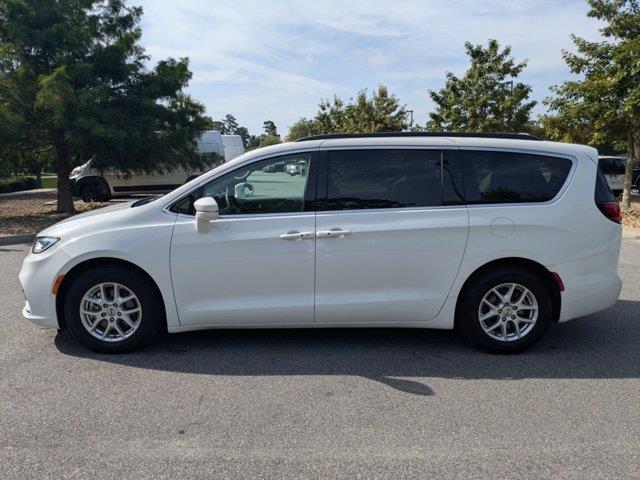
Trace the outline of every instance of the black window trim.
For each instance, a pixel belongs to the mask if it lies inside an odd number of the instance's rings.
[[[307,185],[304,195],[303,203],[303,210],[299,212],[287,212],[260,214],[253,213],[249,214],[220,215],[220,218],[230,219],[233,218],[265,218],[271,216],[282,216],[299,215],[304,213],[315,212],[316,200],[316,195],[318,184],[318,158],[319,150],[316,148],[312,149],[305,149],[281,152],[275,154],[258,157],[238,165],[234,168],[226,170],[218,175],[212,176],[202,180],[196,188],[182,195],[177,199],[170,202],[162,210],[172,214],[193,219],[194,215],[173,210],[174,205],[181,201],[186,197],[196,191],[196,199],[202,198],[205,186],[209,183],[221,177],[256,163],[263,161],[291,155],[309,153],[311,154]]]

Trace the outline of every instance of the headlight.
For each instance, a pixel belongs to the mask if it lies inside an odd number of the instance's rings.
[[[83,168],[83,166],[80,166],[73,169],[70,174],[70,178],[78,175],[82,172]]]
[[[32,252],[35,254],[40,253],[46,250],[60,240],[59,238],[55,237],[48,237],[45,236],[41,237],[36,237],[36,238],[32,247]]]

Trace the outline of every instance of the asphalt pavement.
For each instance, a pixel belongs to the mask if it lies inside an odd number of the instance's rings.
[[[624,238],[620,269],[625,284],[619,302],[607,311],[553,327],[538,345],[525,354],[513,356],[490,355],[473,349],[464,339],[452,332],[412,330],[342,330],[214,331],[165,336],[148,348],[133,354],[110,356],[91,353],[66,334],[36,327],[20,317],[23,300],[17,276],[27,246],[0,246],[0,479],[56,478],[135,479],[164,478],[638,478],[640,470],[640,241]]]

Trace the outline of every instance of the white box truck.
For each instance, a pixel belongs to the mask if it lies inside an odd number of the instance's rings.
[[[191,171],[181,168],[162,173],[132,172],[127,176],[116,170],[110,169],[100,172],[92,167],[90,159],[87,163],[77,167],[72,171],[69,179],[73,195],[81,198],[85,201],[106,201],[113,197],[149,193],[156,194],[169,192],[203,173],[211,168],[206,168],[200,171]],[[197,144],[197,152],[204,155],[215,153],[224,163],[244,153],[244,145],[241,135],[223,135],[214,130],[204,132],[200,137]]]

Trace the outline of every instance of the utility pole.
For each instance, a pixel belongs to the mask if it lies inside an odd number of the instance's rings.
[[[412,130],[413,120],[414,111],[412,110],[406,110],[406,113],[409,114],[410,114],[409,129],[410,132]]]

